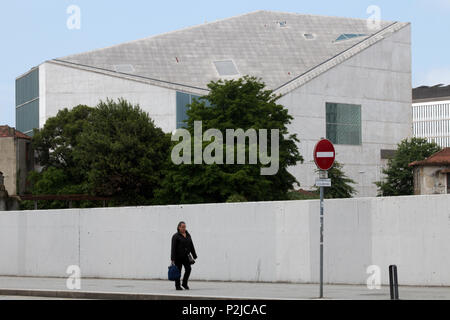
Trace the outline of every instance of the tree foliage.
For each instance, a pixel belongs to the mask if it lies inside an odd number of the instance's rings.
[[[335,161],[334,165],[328,172],[328,178],[331,179],[332,185],[333,186],[324,188],[324,198],[329,199],[352,198],[356,191],[352,185],[353,184],[357,184],[352,179],[345,175],[342,164],[336,161]],[[317,188],[316,192],[319,192],[319,189]]]
[[[435,143],[431,143],[423,138],[412,138],[410,139],[406,139],[400,142],[394,157],[388,161],[388,165],[383,171],[385,179],[374,184],[377,184],[379,196],[394,196],[413,195],[414,191],[413,170],[409,165],[411,162],[423,160],[441,150],[439,146]]]
[[[186,129],[194,136],[194,121],[202,121],[203,133],[212,128],[220,131],[224,137],[223,148],[225,150],[226,129],[242,129],[246,131],[251,128],[256,130],[265,129],[278,129],[280,133],[279,146],[279,170],[277,174],[270,176],[261,176],[261,164],[226,164],[225,158],[222,164],[203,165],[187,164],[175,165],[169,160],[164,179],[163,186],[158,195],[161,203],[205,203],[224,202],[231,197],[237,195],[250,201],[266,201],[286,199],[287,193],[297,181],[287,170],[288,166],[293,166],[303,159],[298,151],[296,135],[289,135],[287,127],[293,118],[288,113],[282,105],[276,103],[280,97],[274,95],[272,91],[265,89],[265,84],[258,79],[248,76],[235,80],[211,82],[208,86],[210,90],[209,94],[192,102],[187,113]],[[246,155],[250,147],[246,142]],[[268,150],[271,150],[270,136]],[[209,144],[205,143],[203,148]]]
[[[134,106],[122,99],[116,103],[111,100],[101,103],[95,108],[83,130],[77,138],[78,146],[74,151],[74,157],[83,170],[87,172],[87,181],[89,189],[93,194],[112,197],[122,205],[151,204],[152,200],[162,178],[161,173],[162,166],[166,159],[170,141],[168,136],[159,128],[155,126],[149,115],[141,110],[139,106]]]
[[[71,110],[63,109],[55,117],[48,119],[43,129],[36,130],[32,142],[43,170],[39,173],[31,173],[30,178],[33,184],[33,194],[86,194],[112,197],[112,205],[130,205],[151,204],[161,179],[161,170],[167,156],[170,140],[138,106],[134,106],[120,98],[117,103],[109,99],[94,108],[78,106]],[[65,205],[60,202],[45,205],[52,208]]]
[[[86,124],[87,120],[92,113],[94,109],[83,105],[79,105],[69,111],[67,108],[59,111],[57,115],[48,119],[41,130],[35,129],[32,141],[34,150],[37,152],[39,165],[42,166],[44,171],[51,168],[61,170],[57,172],[63,172],[66,180],[66,184],[70,183],[72,186],[77,185],[81,185],[86,179],[86,173],[81,168],[78,161],[74,159],[74,151],[78,146],[78,138]],[[45,187],[41,188],[39,184],[35,185],[34,192],[44,192],[41,194],[48,194],[53,187]],[[51,175],[58,171],[52,170],[45,175],[51,180]],[[38,182],[39,176],[33,175],[33,182]],[[80,186],[78,189],[84,188]],[[60,194],[59,192],[54,194]]]
[[[156,126],[147,113],[124,100],[100,102],[96,107],[78,106],[71,110],[65,109],[47,121],[43,129],[36,130],[32,142],[43,170],[30,174],[34,195],[52,194],[83,194],[112,197],[111,205],[136,205],[255,201],[286,200],[296,180],[286,169],[303,161],[297,147],[299,141],[295,135],[290,135],[287,128],[292,119],[285,108],[276,102],[280,97],[265,89],[265,84],[253,77],[245,77],[237,80],[211,82],[208,86],[211,92],[190,105],[186,127],[190,134],[194,136],[194,121],[202,121],[203,131],[217,129],[226,137],[226,129],[268,130],[268,152],[271,153],[271,129],[279,129],[279,169],[275,175],[261,175],[262,163],[198,165],[190,164],[175,165],[171,158],[171,150],[177,143],[171,141],[171,137]],[[64,202],[48,201],[40,203],[40,208],[62,208],[68,206]],[[82,207],[95,206],[95,203],[84,202],[75,204]],[[247,139],[246,154],[247,161],[250,146]],[[203,142],[203,148],[208,147],[209,142]]]

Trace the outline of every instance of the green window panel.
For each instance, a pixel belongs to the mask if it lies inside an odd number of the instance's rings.
[[[326,103],[326,123],[327,139],[328,139],[335,144],[346,145],[361,145],[362,141],[361,116],[361,106],[357,105],[334,103]]]
[[[184,121],[188,119],[187,112],[188,109],[190,104],[192,103],[193,99],[197,99],[201,97],[196,95],[180,92],[177,91],[176,98],[176,127],[177,129],[186,127],[186,123]]]
[[[32,71],[26,75],[16,80],[16,106],[19,106],[39,97],[39,69],[37,68]]]
[[[25,104],[16,109],[16,129],[28,135],[32,136],[34,128],[39,128],[39,99]]]

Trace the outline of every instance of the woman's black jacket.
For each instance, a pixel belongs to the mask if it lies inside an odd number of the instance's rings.
[[[171,259],[172,261],[179,260],[183,260],[188,257],[187,256],[190,252],[195,260],[196,258],[197,260],[197,255],[190,235],[186,230],[186,238],[179,232],[175,233],[172,238],[171,255]]]

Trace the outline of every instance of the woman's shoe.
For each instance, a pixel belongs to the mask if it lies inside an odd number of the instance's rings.
[[[186,290],[190,290],[191,289],[187,286],[189,285],[184,285],[183,283],[182,287]]]
[[[184,290],[180,287],[176,287],[176,290]]]

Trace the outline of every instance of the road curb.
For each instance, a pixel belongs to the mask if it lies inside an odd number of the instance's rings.
[[[20,289],[0,289],[0,295],[7,296],[25,296],[40,297],[55,298],[78,299],[107,300],[220,300],[249,300],[245,298],[227,297],[212,297],[200,296],[178,295],[159,294],[141,293],[108,292],[94,292],[78,291],[42,290]]]

